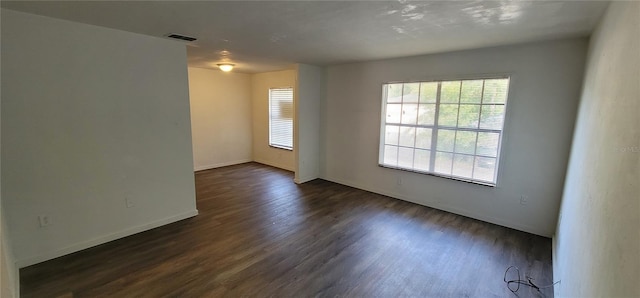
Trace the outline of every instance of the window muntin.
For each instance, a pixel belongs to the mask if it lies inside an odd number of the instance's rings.
[[[292,150],[293,148],[293,116],[294,112],[293,103],[293,88],[271,88],[269,91],[269,145],[275,147],[283,149]]]
[[[436,175],[493,186],[496,186],[500,147],[502,138],[509,83],[508,77],[466,80],[418,82],[404,83],[391,83],[383,85],[383,119],[381,127],[381,139],[379,163],[382,166]]]

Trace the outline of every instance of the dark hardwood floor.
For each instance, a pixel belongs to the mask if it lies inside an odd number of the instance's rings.
[[[292,173],[255,163],[248,163],[195,173],[196,180],[198,216],[108,243],[73,254],[21,269],[21,290],[23,297],[160,297],[267,296],[290,297],[325,296],[391,297],[402,296],[437,297],[517,297],[506,288],[502,275],[508,266],[515,265],[540,284],[549,284],[552,280],[550,239],[537,236],[322,180],[316,180],[300,185],[293,184]],[[521,286],[518,297],[553,297],[553,290],[549,288],[540,293]]]

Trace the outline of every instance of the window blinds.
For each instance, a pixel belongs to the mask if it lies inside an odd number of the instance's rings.
[[[269,90],[269,108],[270,118],[269,127],[270,131],[269,136],[269,144],[275,147],[292,150],[293,148],[293,117],[294,113],[293,104],[293,88],[274,88]]]

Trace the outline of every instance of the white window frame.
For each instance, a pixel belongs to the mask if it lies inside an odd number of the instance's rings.
[[[508,110],[509,92],[512,79],[512,75],[504,74],[499,75],[487,75],[471,76],[463,78],[453,78],[413,81],[403,81],[387,82],[382,85],[382,103],[380,129],[379,154],[379,158],[378,163],[380,167],[412,172],[466,182],[493,187],[497,187],[499,178],[502,147],[507,119]],[[390,123],[390,125],[397,125],[401,127],[414,127],[418,128],[422,127],[432,129],[430,153],[429,171],[417,170],[417,169],[391,165],[384,163],[386,129],[387,99],[388,85],[393,84],[409,84],[411,83],[438,83],[433,125]],[[464,128],[445,126],[440,126],[438,122],[441,102],[441,87],[443,82],[478,80],[491,80],[493,79],[507,79],[508,81],[504,106],[504,112],[501,129],[481,129],[479,124],[477,128]],[[483,132],[498,133],[499,136],[495,161],[494,177],[492,182],[454,175],[452,170],[450,175],[439,173],[434,171],[435,165],[435,158],[437,150],[437,140],[438,130],[445,130],[464,131]],[[484,95],[479,103],[480,107],[478,122],[481,118]],[[479,157],[485,156],[477,154],[475,150],[473,155],[469,154],[461,154],[469,156]],[[476,137],[476,148],[479,140]],[[458,99],[458,105],[460,105],[460,99]],[[412,148],[416,150],[415,144]],[[398,143],[398,148],[402,147]]]
[[[276,148],[281,149],[292,151],[294,144],[294,125],[293,114],[295,113],[294,102],[295,93],[293,87],[274,87],[269,89],[268,115],[269,121],[269,146]],[[284,144],[278,143],[273,140],[273,132],[272,134],[274,116],[272,114],[273,109],[272,106],[273,103],[272,98],[272,92],[276,90],[290,90],[291,94],[291,139],[291,146]]]

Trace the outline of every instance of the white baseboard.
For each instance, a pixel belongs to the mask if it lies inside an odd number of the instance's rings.
[[[295,170],[291,168],[281,164],[275,163],[274,162],[257,159],[254,159],[255,162],[267,165],[278,168],[293,172],[295,172]]]
[[[194,171],[200,171],[205,170],[222,167],[239,164],[250,162],[253,160],[251,159],[240,159],[242,160],[238,160],[232,161],[219,163],[206,165],[202,165],[194,166]]]
[[[541,236],[546,237],[552,237],[539,229],[513,222],[508,221],[490,216],[483,215],[470,210],[467,210],[434,201],[419,201],[411,197],[406,196],[397,193],[362,185],[344,180],[325,177],[321,177],[321,179],[368,191],[421,205],[437,209],[464,216],[502,226]]]
[[[294,178],[294,182],[297,184],[301,184],[320,178],[317,176],[313,177],[297,178]]]
[[[74,244],[58,250],[16,261],[16,268],[22,268],[69,254],[102,244],[148,230],[185,219],[198,215],[198,211],[196,210],[191,211],[180,214],[145,224],[102,236],[86,241]]]

